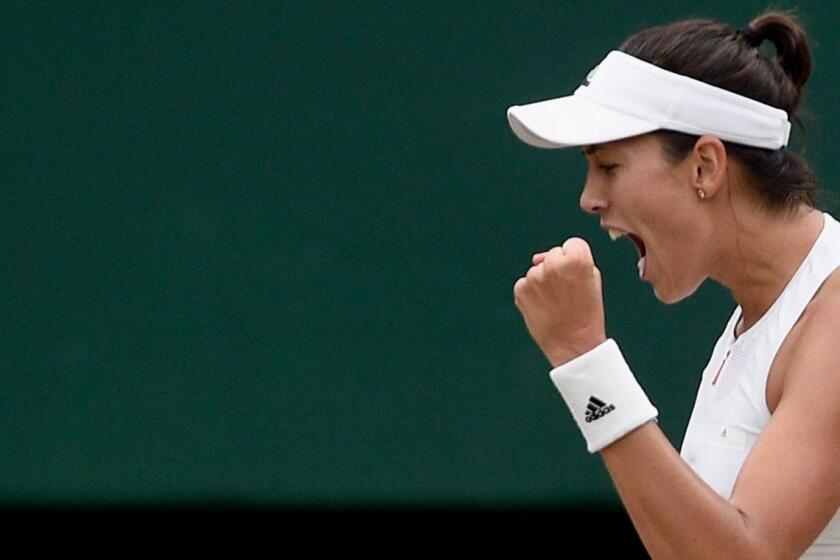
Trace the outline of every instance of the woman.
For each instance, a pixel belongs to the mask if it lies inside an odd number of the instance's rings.
[[[533,266],[514,284],[514,298],[531,334],[553,366],[550,375],[581,429],[591,452],[599,451],[644,544],[653,558],[840,558],[840,271],[840,223],[814,207],[815,179],[805,163],[787,149],[791,117],[799,105],[812,62],[804,30],[790,14],[769,11],[738,31],[713,21],[689,20],[641,31],[607,56],[571,96],[510,108],[507,115],[514,132],[526,143],[545,148],[581,146],[590,166],[579,204],[586,211],[597,215],[613,239],[627,234],[639,248],[639,273],[665,304],[689,297],[707,277],[729,288],[738,304],[715,347],[702,379],[681,452],[677,452],[655,423],[657,412],[633,377],[614,340],[606,338],[600,275],[587,243],[579,237],[532,257]],[[770,60],[757,49],[764,39],[776,45],[777,56]]]

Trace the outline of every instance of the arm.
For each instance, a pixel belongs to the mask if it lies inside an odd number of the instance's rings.
[[[649,421],[601,450],[602,457],[640,537],[654,558],[706,559],[739,558],[785,559],[799,557],[819,534],[840,506],[840,398],[840,296],[831,296],[831,289],[826,296],[812,302],[807,320],[803,315],[799,340],[784,371],[781,397],[772,417],[747,458],[736,481],[730,501],[718,496],[680,457],[657,426]],[[593,260],[587,243],[577,237],[550,251],[533,256],[534,266],[514,286],[515,302],[524,316],[527,328],[553,365],[561,364],[592,349],[605,339],[600,274]]]
[[[602,457],[643,542],[654,558],[798,558],[819,534],[840,506],[840,477],[837,472],[840,456],[840,348],[836,341],[840,330],[840,298],[821,302],[804,325],[800,340],[808,342],[798,345],[785,372],[781,399],[771,419],[747,458],[738,477],[730,501],[720,497],[685,464],[655,424],[648,423],[603,450]]]

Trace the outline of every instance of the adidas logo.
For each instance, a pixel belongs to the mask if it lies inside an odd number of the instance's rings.
[[[607,404],[594,396],[590,396],[585,415],[585,421],[588,423],[601,418],[612,411],[616,408],[614,404]]]

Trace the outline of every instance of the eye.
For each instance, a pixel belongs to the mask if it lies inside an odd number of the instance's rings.
[[[607,173],[611,173],[614,168],[617,167],[617,164],[601,164],[603,165],[598,165],[598,168],[601,169]]]

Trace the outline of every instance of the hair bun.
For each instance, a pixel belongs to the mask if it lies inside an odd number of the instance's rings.
[[[755,29],[748,25],[748,26],[742,28],[737,31],[745,40],[749,46],[756,47],[760,45],[764,40],[764,36],[760,35]]]
[[[812,61],[809,45],[803,28],[796,19],[793,13],[781,11],[771,11],[763,14],[754,19],[748,26],[759,36],[772,42],[776,48],[776,60],[784,71],[790,78],[797,89],[801,89],[806,83],[811,71]]]

